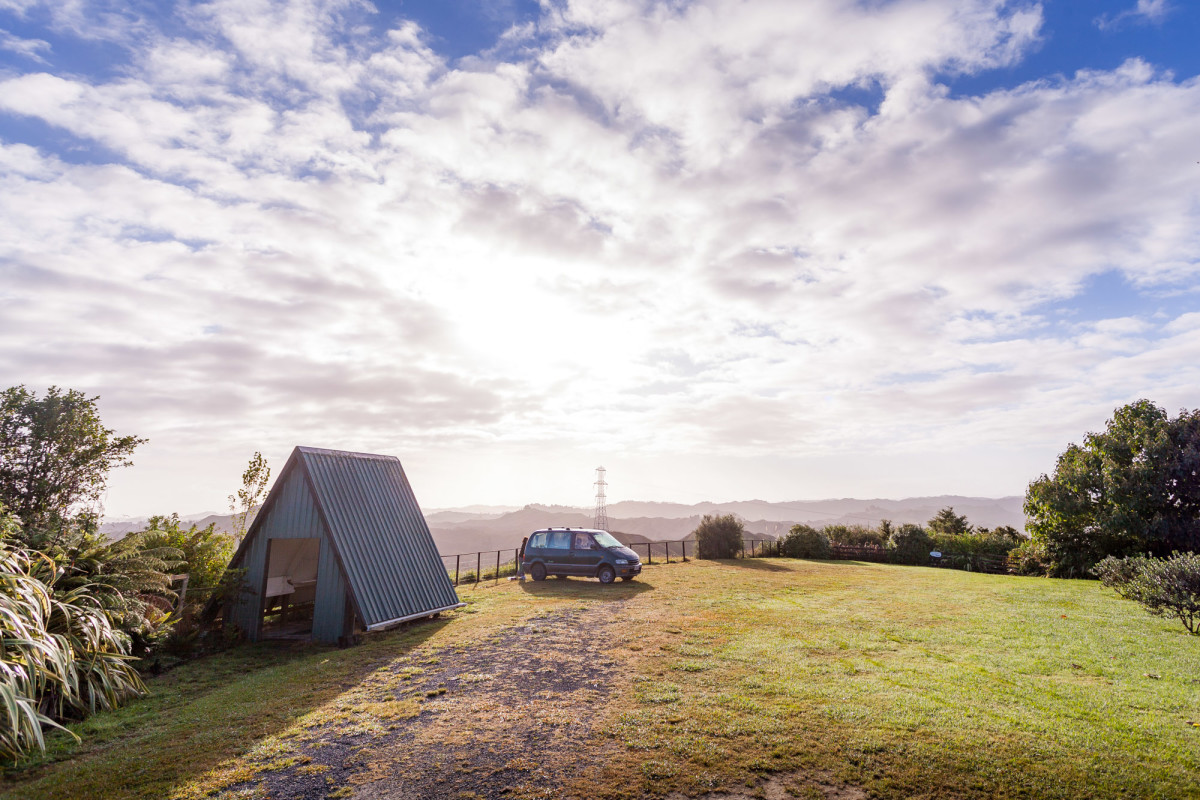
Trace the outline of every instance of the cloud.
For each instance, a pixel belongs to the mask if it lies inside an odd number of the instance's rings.
[[[515,454],[607,451],[633,457],[819,458],[871,452],[928,452],[1008,446],[1016,431],[1053,444],[1125,398],[1156,390],[1173,404],[1200,378],[1191,317],[1177,311],[1071,323],[1047,310],[1080,294],[1089,276],[1116,270],[1140,293],[1194,290],[1200,193],[1190,171],[1199,132],[1200,82],[1164,75],[1141,61],[969,96],[951,95],[945,79],[1015,64],[1038,39],[1040,8],[995,2],[744,4],[714,0],[685,4],[583,1],[546,5],[538,23],[509,34],[509,49],[448,64],[410,20],[385,21],[361,2],[279,2],[186,4],[175,18],[137,28],[127,65],[106,79],[36,68],[0,81],[0,113],[38,120],[63,134],[89,158],[38,143],[0,142],[1,375],[13,383],[74,385],[102,395],[115,424],[185,453],[204,440],[234,450],[307,441],[358,447],[478,449]]]
[[[5,30],[0,29],[0,49],[17,54],[40,64],[47,64],[42,54],[50,52],[50,45],[47,41],[39,39],[26,39],[18,37]]]
[[[1127,24],[1161,24],[1174,8],[1167,0],[1137,0],[1136,5],[1115,15],[1102,14],[1093,21],[1102,30],[1108,30],[1117,29]]]

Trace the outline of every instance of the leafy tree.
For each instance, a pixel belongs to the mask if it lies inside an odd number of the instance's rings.
[[[944,507],[935,516],[928,521],[927,526],[929,531],[934,534],[960,535],[970,533],[972,528],[965,515],[959,515],[954,513],[953,507]]]
[[[911,564],[926,564],[929,560],[929,555],[934,542],[924,528],[914,524],[906,523],[895,529],[890,536],[887,543],[887,548],[893,551],[900,561]]]
[[[249,516],[266,495],[271,470],[262,454],[256,450],[242,476],[243,487],[234,495],[229,496],[230,509],[235,512],[234,523],[234,535],[237,542],[241,541],[247,533]]]
[[[1200,635],[1200,553],[1176,553],[1165,559],[1137,556],[1120,559],[1110,556],[1099,563],[1093,570],[1104,584],[1116,590],[1121,596],[1139,603],[1152,615],[1177,618],[1192,635]]]
[[[734,558],[742,547],[745,530],[743,523],[732,514],[718,516],[704,515],[700,523],[693,533],[697,546],[698,557],[704,559],[715,559]]]
[[[103,426],[97,412],[96,397],[89,398],[75,389],[64,392],[52,385],[41,398],[21,385],[0,393],[0,499],[22,523],[23,537],[29,542],[56,538],[60,530],[70,524],[72,515],[86,514],[88,506],[97,503],[103,492],[110,469],[130,465],[132,451],[146,440],[133,436],[115,436],[114,431]]]
[[[1053,476],[1043,475],[1029,485],[1024,506],[1034,540],[1044,547],[1050,575],[1083,577],[1104,557],[1148,553],[1162,557],[1174,551],[1195,551],[1200,548],[1200,411],[1183,411],[1172,420],[1163,409],[1143,399],[1117,409],[1103,432],[1087,434],[1082,445],[1070,444],[1058,458]]]
[[[828,558],[830,554],[830,538],[825,531],[819,531],[809,525],[799,524],[793,526],[785,537],[783,543],[783,551],[786,556],[793,558],[808,558],[819,559]]]

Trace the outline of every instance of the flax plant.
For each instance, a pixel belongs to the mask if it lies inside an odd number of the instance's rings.
[[[45,750],[43,728],[63,729],[58,720],[112,708],[146,690],[130,662],[128,639],[115,629],[105,613],[82,585],[56,597],[51,588],[61,569],[46,555],[0,545],[0,759],[10,763],[33,750]]]

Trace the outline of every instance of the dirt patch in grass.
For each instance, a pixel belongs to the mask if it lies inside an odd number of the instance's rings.
[[[342,712],[307,727],[293,739],[251,759],[254,774],[224,787],[217,797],[358,798],[504,798],[543,797],[558,790],[571,774],[578,754],[586,750],[595,714],[613,691],[615,662],[604,654],[605,633],[614,608],[556,611],[524,624],[498,631],[496,636],[471,645],[422,652],[400,659],[348,698]]]

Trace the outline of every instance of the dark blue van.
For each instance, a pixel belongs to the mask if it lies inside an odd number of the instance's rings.
[[[626,581],[631,580],[641,572],[642,565],[636,553],[623,545],[607,531],[579,528],[549,528],[533,532],[526,543],[522,568],[536,581],[543,581],[549,573],[559,577],[571,576],[595,577],[605,584],[610,584],[618,577]]]

